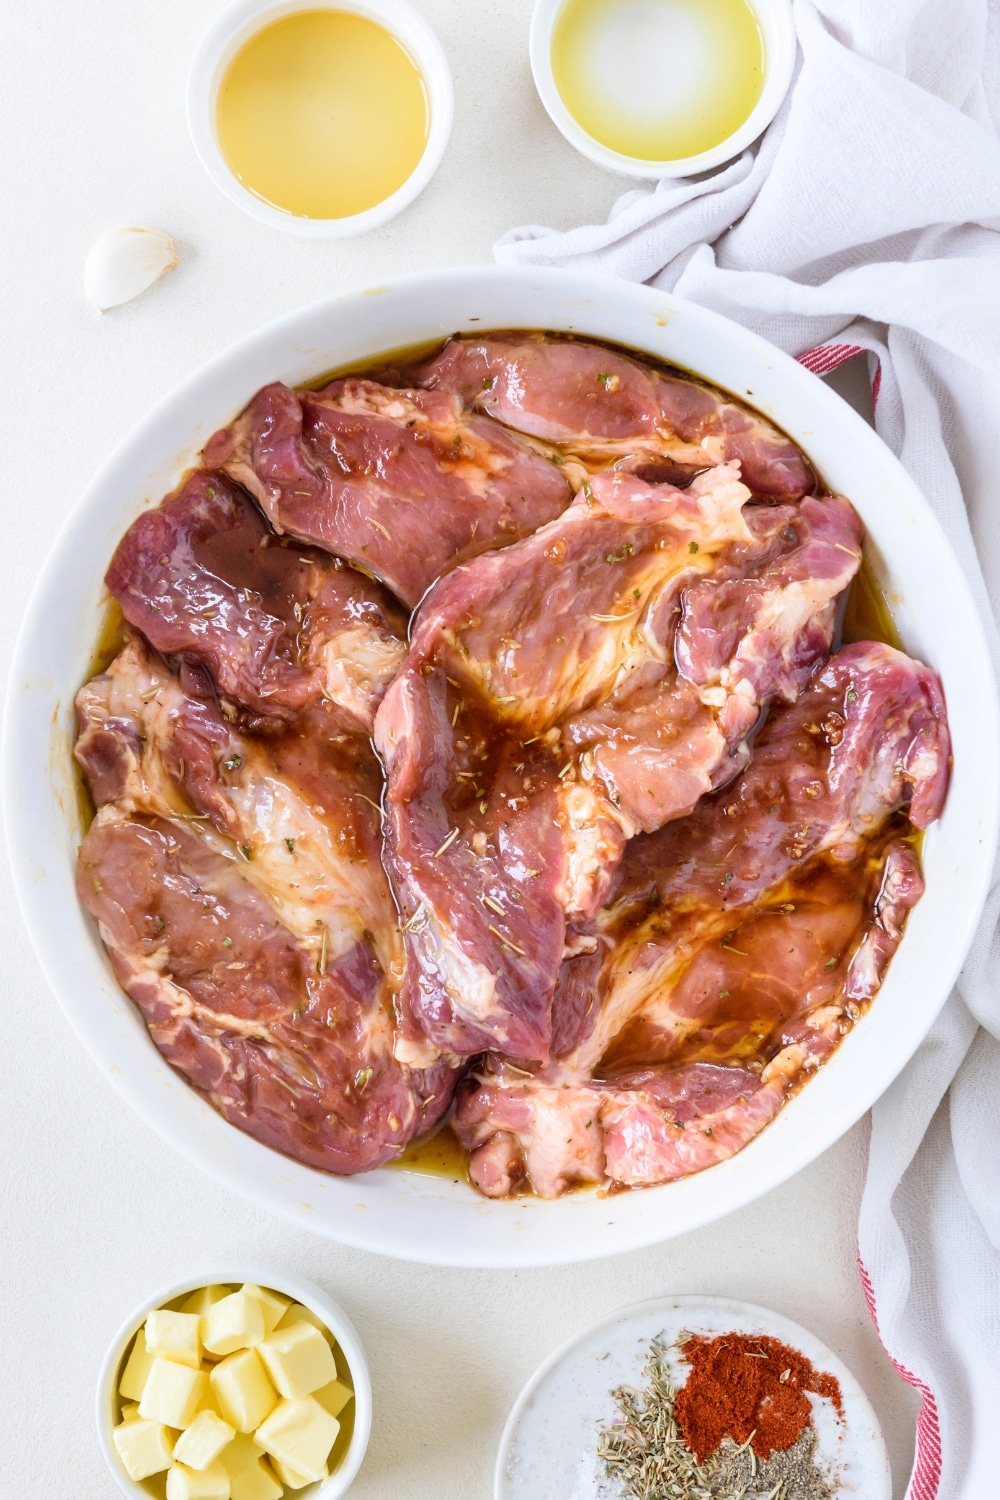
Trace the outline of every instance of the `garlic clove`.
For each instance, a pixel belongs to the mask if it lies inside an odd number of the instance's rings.
[[[85,263],[83,277],[84,291],[89,301],[101,312],[128,302],[142,293],[163,273],[177,264],[178,260],[170,237],[161,231],[137,227],[123,227],[108,231],[92,246]]]

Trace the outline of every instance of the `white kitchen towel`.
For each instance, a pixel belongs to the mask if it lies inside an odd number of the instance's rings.
[[[755,149],[716,173],[624,194],[606,224],[559,233],[535,226],[512,231],[495,248],[500,262],[594,269],[672,290],[753,328],[821,373],[858,348],[866,351],[879,388],[875,424],[934,506],[967,572],[1000,670],[996,616],[1000,600],[1000,0],[795,0],[799,55],[795,81],[782,109]],[[991,897],[956,991],[917,1056],[873,1111],[868,1174],[859,1227],[860,1270],[883,1342],[902,1373],[923,1395],[908,1500],[999,1500],[1000,1470],[995,1449],[1000,1398],[1000,878],[996,869]]]

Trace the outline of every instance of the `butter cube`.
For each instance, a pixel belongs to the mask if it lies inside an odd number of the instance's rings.
[[[193,1469],[202,1470],[215,1462],[235,1435],[234,1428],[219,1417],[208,1411],[202,1410],[176,1441],[174,1452],[175,1460]]]
[[[269,1289],[253,1284],[244,1284],[241,1290],[249,1296],[254,1297],[260,1302],[264,1318],[265,1335],[269,1335],[291,1303],[290,1299]]]
[[[150,1313],[146,1319],[145,1330],[146,1347],[150,1354],[196,1369],[200,1368],[201,1360],[200,1321],[199,1315],[162,1309]]]
[[[175,1464],[168,1472],[166,1484],[166,1500],[230,1500],[230,1482],[229,1477],[222,1465],[217,1462],[201,1470],[190,1468],[182,1464]]]
[[[207,1387],[207,1376],[201,1371],[157,1357],[153,1362],[139,1405],[140,1417],[163,1423],[174,1428],[185,1428],[192,1422]]]
[[[201,1399],[196,1416],[207,1411],[217,1417],[223,1417],[215,1394],[209,1383]],[[215,1365],[203,1362],[202,1371],[209,1377]]]
[[[301,1489],[314,1482],[313,1478],[276,1459],[272,1460],[276,1472],[284,1485],[293,1490]],[[315,1476],[317,1480],[328,1478],[329,1471],[325,1463],[321,1472]]]
[[[220,1455],[220,1460],[233,1480],[245,1469],[251,1466],[261,1457],[263,1450],[249,1434],[237,1433]]]
[[[329,1343],[334,1344],[335,1340],[331,1332],[318,1316],[309,1308],[299,1303],[292,1303],[276,1324],[276,1329],[283,1329],[299,1322],[306,1322],[317,1328]]]
[[[224,1358],[212,1371],[210,1377],[211,1387],[224,1420],[240,1433],[253,1432],[273,1409],[279,1398],[255,1349],[245,1349]]]
[[[180,1312],[192,1314],[202,1317],[206,1315],[212,1305],[229,1295],[232,1289],[228,1286],[215,1284],[203,1287],[190,1294],[180,1307]]]
[[[130,1478],[137,1481],[168,1468],[172,1461],[173,1440],[165,1425],[154,1421],[132,1420],[113,1429],[112,1438],[121,1463]]]
[[[139,1419],[139,1407],[137,1403],[124,1403],[121,1408],[121,1422],[128,1422]]]
[[[339,1417],[341,1412],[354,1395],[352,1388],[338,1379],[312,1393],[315,1400],[319,1402],[332,1416]]]
[[[284,1329],[276,1330],[256,1347],[274,1386],[283,1397],[293,1399],[305,1396],[336,1379],[337,1373],[335,1361],[329,1345],[315,1327],[308,1322],[300,1321]]]
[[[257,1459],[231,1480],[230,1500],[278,1500],[283,1492],[282,1484],[276,1480],[273,1473],[264,1461]]]
[[[141,1398],[146,1381],[153,1362],[153,1356],[147,1349],[144,1329],[140,1328],[137,1334],[119,1383],[119,1393],[128,1399],[138,1402]]]
[[[203,1343],[210,1352],[223,1356],[257,1344],[265,1337],[264,1312],[260,1301],[242,1289],[225,1297],[212,1305],[203,1319]]]
[[[326,1475],[326,1461],[341,1425],[310,1395],[298,1399],[282,1400],[256,1431],[256,1439],[282,1469],[304,1478],[303,1482],[318,1480]],[[293,1488],[302,1486],[286,1480]]]

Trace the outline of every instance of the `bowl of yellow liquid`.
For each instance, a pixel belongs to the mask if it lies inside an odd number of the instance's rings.
[[[406,207],[429,182],[446,148],[452,124],[453,94],[450,71],[438,40],[423,18],[403,0],[242,0],[218,19],[203,40],[193,62],[188,85],[188,120],[195,148],[206,170],[227,197],[257,220],[283,230],[311,237],[343,237],[378,227]]]
[[[540,97],[554,123],[571,144],[600,165],[630,175],[649,178],[677,177],[702,172],[733,158],[758,137],[775,116],[791,81],[797,48],[790,0],[538,0],[533,14],[530,45],[531,66]]]

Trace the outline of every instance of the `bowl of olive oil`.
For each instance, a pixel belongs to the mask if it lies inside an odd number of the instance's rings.
[[[215,23],[196,52],[188,84],[188,119],[195,148],[206,170],[229,199],[259,221],[283,230],[312,237],[339,237],[359,233],[384,223],[407,206],[430,180],[448,143],[453,113],[452,81],[444,54],[428,23],[402,0],[242,0]]]
[[[734,157],[759,136],[776,114],[792,78],[796,45],[790,0],[538,0],[533,14],[530,53],[535,82],[546,110],[566,139],[594,161],[615,171],[644,178],[679,177],[707,170]]]

